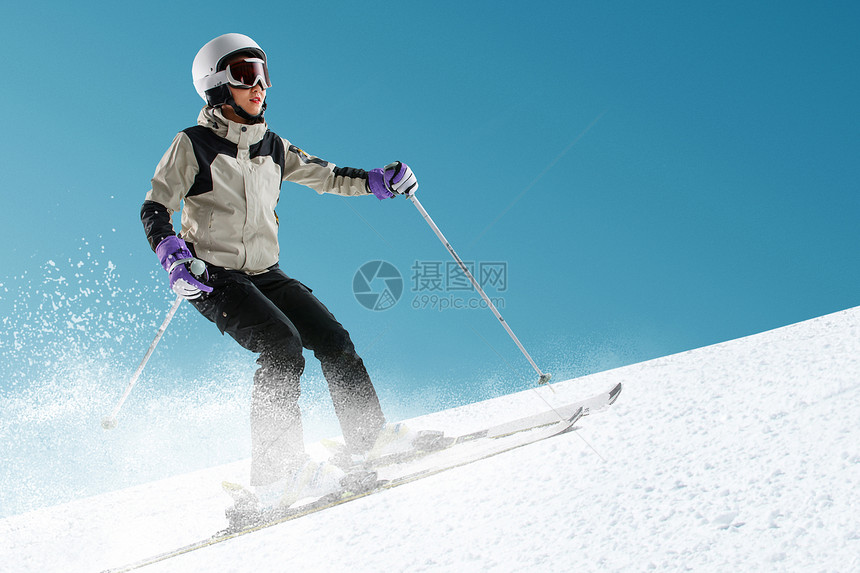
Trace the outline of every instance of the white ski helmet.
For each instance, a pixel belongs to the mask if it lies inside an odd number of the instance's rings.
[[[229,33],[217,37],[208,42],[200,49],[194,59],[192,66],[192,78],[195,89],[208,105],[219,105],[227,102],[224,93],[229,97],[229,91],[226,86],[228,82],[228,76],[226,70],[226,63],[232,55],[243,52],[248,52],[266,62],[266,54],[255,41],[246,35],[235,33]],[[215,89],[221,86],[225,86],[221,90]]]

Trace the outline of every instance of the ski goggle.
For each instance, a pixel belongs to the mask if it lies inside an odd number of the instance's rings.
[[[235,87],[250,89],[258,83],[261,83],[264,89],[269,89],[271,85],[266,64],[264,60],[257,58],[248,58],[244,60],[232,63],[225,70],[229,84]]]

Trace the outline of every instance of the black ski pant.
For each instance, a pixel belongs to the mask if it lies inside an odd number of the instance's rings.
[[[245,348],[257,354],[259,367],[254,376],[251,411],[252,454],[251,485],[267,485],[285,476],[305,459],[301,418],[298,402],[300,394],[300,377],[304,368],[303,347],[311,350],[320,362],[347,446],[358,453],[369,449],[385,422],[376,393],[363,362],[357,354],[347,331],[305,285],[285,274],[275,265],[265,273],[252,275],[210,266],[208,283],[214,290],[190,302],[206,317]]]

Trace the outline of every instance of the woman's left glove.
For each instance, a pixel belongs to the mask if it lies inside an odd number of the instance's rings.
[[[398,161],[388,165],[383,169],[374,169],[368,172],[368,185],[372,193],[380,200],[391,198],[398,194],[404,194],[408,196],[414,194],[418,187],[417,179],[411,169],[404,163]]]
[[[212,288],[197,279],[208,280],[208,273],[204,261],[194,258],[183,239],[173,234],[162,239],[155,249],[163,268],[169,273],[170,286],[177,294],[187,299],[194,299],[200,296],[202,292],[212,292]]]

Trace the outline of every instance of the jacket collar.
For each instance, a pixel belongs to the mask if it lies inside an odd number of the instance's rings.
[[[212,130],[215,134],[236,144],[240,147],[246,147],[258,143],[265,135],[268,129],[266,122],[250,125],[241,124],[232,121],[224,117],[220,108],[214,108],[210,106],[205,106],[201,111],[198,117],[198,125],[205,126]]]

